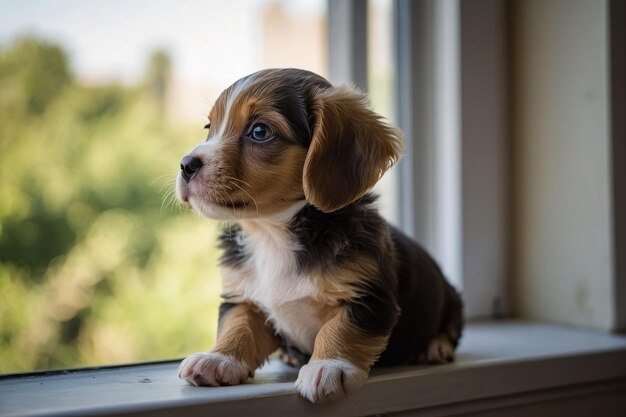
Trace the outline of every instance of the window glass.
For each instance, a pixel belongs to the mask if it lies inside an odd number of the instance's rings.
[[[287,66],[305,68],[327,76],[326,5],[323,1],[211,0],[81,2],[69,0],[47,1],[25,0],[0,4],[0,373],[4,373],[174,358],[210,347],[215,336],[220,289],[217,264],[216,224],[178,208],[172,190],[180,157],[203,138],[207,112],[219,93],[239,77],[265,67]]]
[[[395,120],[393,105],[394,77],[393,46],[393,23],[392,0],[368,0],[368,90],[369,98],[374,109],[389,120],[393,124]],[[399,220],[398,208],[396,199],[397,195],[397,171],[393,167],[381,180],[373,190],[380,195],[379,206],[383,215],[391,222],[397,225]]]

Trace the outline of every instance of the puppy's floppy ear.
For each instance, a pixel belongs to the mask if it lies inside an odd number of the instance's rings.
[[[314,95],[310,109],[315,119],[311,143],[305,161],[303,173],[303,183],[305,196],[312,205],[325,212],[331,212],[346,206],[364,195],[398,159],[402,151],[402,133],[397,129],[389,125],[370,108],[366,96],[359,91],[346,86],[338,86],[318,91]]]

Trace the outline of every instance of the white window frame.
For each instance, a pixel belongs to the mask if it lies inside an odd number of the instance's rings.
[[[626,334],[626,49],[625,45],[626,41],[626,2],[618,0],[611,0],[609,6],[610,20],[609,24],[610,30],[609,36],[611,61],[610,65],[611,119],[612,168],[613,187],[614,251],[613,255],[615,280],[614,287],[615,319],[615,330]]]
[[[396,88],[398,123],[406,135],[406,156],[400,163],[400,217],[404,229],[433,253],[452,282],[462,290],[468,317],[487,317],[500,316],[507,311],[506,288],[508,261],[508,145],[506,91],[505,13],[504,2],[498,0],[465,2],[457,0],[395,0],[396,64],[398,72]],[[489,122],[485,123],[485,114],[490,116]]]
[[[329,78],[332,83],[353,85],[365,92],[368,90],[367,39],[367,19],[368,7],[367,0],[341,0],[339,1],[328,1],[328,44],[329,66]]]

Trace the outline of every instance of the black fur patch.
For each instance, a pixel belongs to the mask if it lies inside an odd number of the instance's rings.
[[[391,331],[396,322],[400,312],[395,300],[396,298],[389,288],[385,288],[381,285],[367,289],[367,293],[357,299],[348,301],[348,315],[350,322],[365,333],[377,336],[388,335]]]
[[[341,267],[344,263],[353,259],[356,254],[373,257],[380,259],[383,247],[381,239],[385,234],[387,226],[384,220],[379,215],[376,209],[370,206],[376,201],[376,195],[368,194],[344,208],[331,213],[325,213],[310,205],[306,206],[296,214],[288,227],[296,237],[300,245],[301,249],[296,253],[299,272],[306,272],[316,269],[324,271],[336,267]]]
[[[379,269],[376,277],[364,277],[363,282],[358,284],[362,297],[348,301],[348,315],[351,322],[364,332],[374,335],[389,335],[398,315],[395,293],[394,257],[391,251],[387,225],[373,205],[378,197],[370,193],[346,207],[331,213],[325,213],[310,205],[305,206],[294,218],[289,227],[296,237],[301,248],[297,253],[298,266],[301,272],[307,272],[317,268],[323,271],[339,268],[346,263],[354,260],[357,255],[371,257],[377,260]]]
[[[218,322],[221,322],[222,319],[227,312],[237,305],[238,304],[226,302],[222,302],[220,305],[219,309]]]
[[[296,237],[301,248],[297,253],[298,268],[302,273],[317,269],[324,271],[341,267],[346,263],[354,260],[357,255],[371,257],[377,260],[378,270],[375,277],[363,277],[363,282],[357,284],[361,297],[348,301],[348,317],[353,324],[366,333],[374,335],[388,335],[395,323],[399,312],[396,302],[394,260],[386,222],[382,219],[373,205],[378,197],[370,193],[346,207],[331,213],[325,213],[310,205],[305,206],[294,218],[289,227]]]
[[[291,126],[295,134],[295,139],[297,143],[308,148],[311,142],[313,127],[312,113],[309,109],[311,104],[311,98],[316,89],[323,89],[331,87],[331,84],[323,78],[313,73],[306,72],[304,77],[301,70],[293,73],[289,70],[285,70],[282,77],[284,84],[273,93],[274,103],[275,108],[290,121]]]
[[[294,139],[299,144],[305,146],[310,142],[311,134],[311,129],[308,123],[308,117],[305,100],[302,96],[294,91],[292,87],[287,86],[280,90],[274,105],[277,111],[287,118],[294,133]]]
[[[451,328],[460,336],[462,329],[462,304],[458,293],[445,279],[439,267],[432,257],[421,246],[398,230],[390,226],[391,235],[396,254],[396,274],[398,285],[397,294],[399,306],[403,309],[393,329],[387,347],[377,362],[377,366],[404,364],[425,353],[431,340]]]
[[[223,250],[223,252],[220,258],[220,264],[223,265],[233,267],[240,266],[245,261],[246,257],[241,235],[242,231],[241,226],[237,224],[230,224],[223,226],[222,231],[218,238],[219,242],[218,247]]]

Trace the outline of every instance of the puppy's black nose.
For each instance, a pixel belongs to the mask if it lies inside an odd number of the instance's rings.
[[[183,178],[188,183],[192,177],[203,165],[202,161],[199,158],[187,155],[181,161],[180,167],[181,169],[181,174]]]

